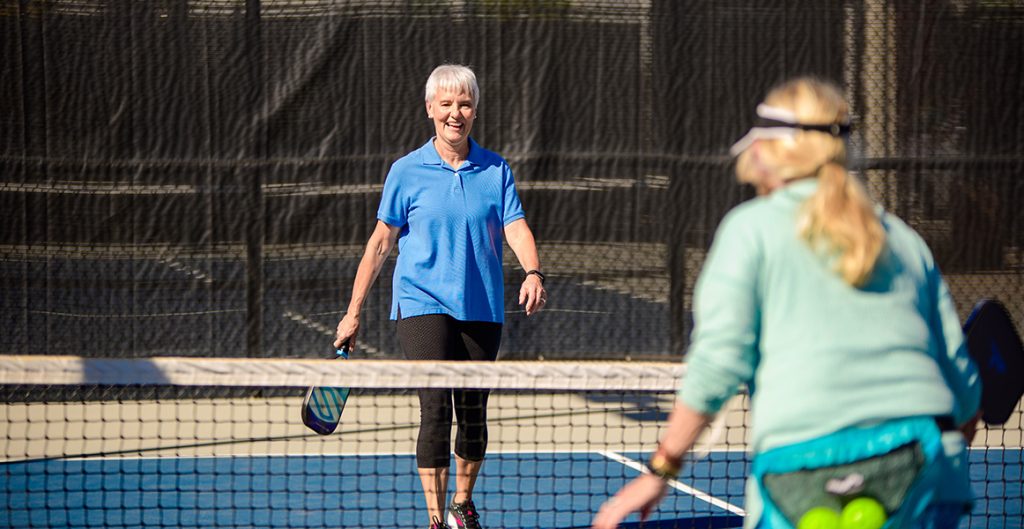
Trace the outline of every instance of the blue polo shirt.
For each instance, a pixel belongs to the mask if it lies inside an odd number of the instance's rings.
[[[511,169],[502,157],[481,147],[471,139],[467,160],[458,168],[453,168],[441,159],[430,139],[421,147],[395,162],[387,175],[377,216],[380,221],[400,229],[398,241],[399,253],[393,279],[393,296],[391,319],[397,319],[400,308],[402,318],[430,314],[446,314],[461,321],[481,321],[502,323],[504,319],[504,284],[502,262],[504,226],[525,216],[515,186]]]

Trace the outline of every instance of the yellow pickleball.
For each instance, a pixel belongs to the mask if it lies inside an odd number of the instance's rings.
[[[844,507],[840,517],[839,529],[881,529],[887,520],[887,514],[882,504],[873,498],[865,497],[861,497],[853,500]]]
[[[832,509],[825,507],[815,507],[806,512],[800,519],[796,529],[840,529],[840,514]]]

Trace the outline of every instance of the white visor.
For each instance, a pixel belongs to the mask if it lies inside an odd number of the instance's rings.
[[[754,126],[730,148],[730,154],[735,157],[751,146],[758,139],[780,139],[794,136],[800,128],[796,126],[798,123],[797,116],[790,110],[770,106],[762,103],[758,105],[756,111],[760,121],[771,122],[771,126]],[[791,127],[784,126],[787,124],[795,125]]]

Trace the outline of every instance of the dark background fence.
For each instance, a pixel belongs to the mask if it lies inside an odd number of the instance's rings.
[[[910,222],[931,243],[963,313],[983,295],[1004,298],[1020,324],[1024,318],[1024,7],[1014,2],[563,0],[362,1],[292,0],[2,0],[0,15],[0,353],[104,356],[320,356],[346,304],[356,266],[373,223],[381,186],[390,163],[425,142],[432,132],[423,108],[423,83],[434,65],[452,60],[473,66],[483,90],[475,139],[509,159],[549,277],[550,309],[527,320],[514,302],[522,275],[510,251],[506,252],[507,323],[504,358],[644,358],[680,355],[688,342],[691,289],[719,218],[751,193],[734,183],[727,147],[749,126],[755,104],[775,82],[808,73],[832,80],[845,88],[856,112],[855,165],[878,201]],[[368,357],[399,356],[388,317],[390,264],[368,299],[361,338]]]

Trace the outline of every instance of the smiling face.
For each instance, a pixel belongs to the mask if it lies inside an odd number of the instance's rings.
[[[460,149],[468,145],[468,140],[476,115],[476,109],[472,97],[464,91],[455,92],[448,90],[438,90],[432,99],[426,102],[426,110],[434,125],[436,138],[455,149]]]

